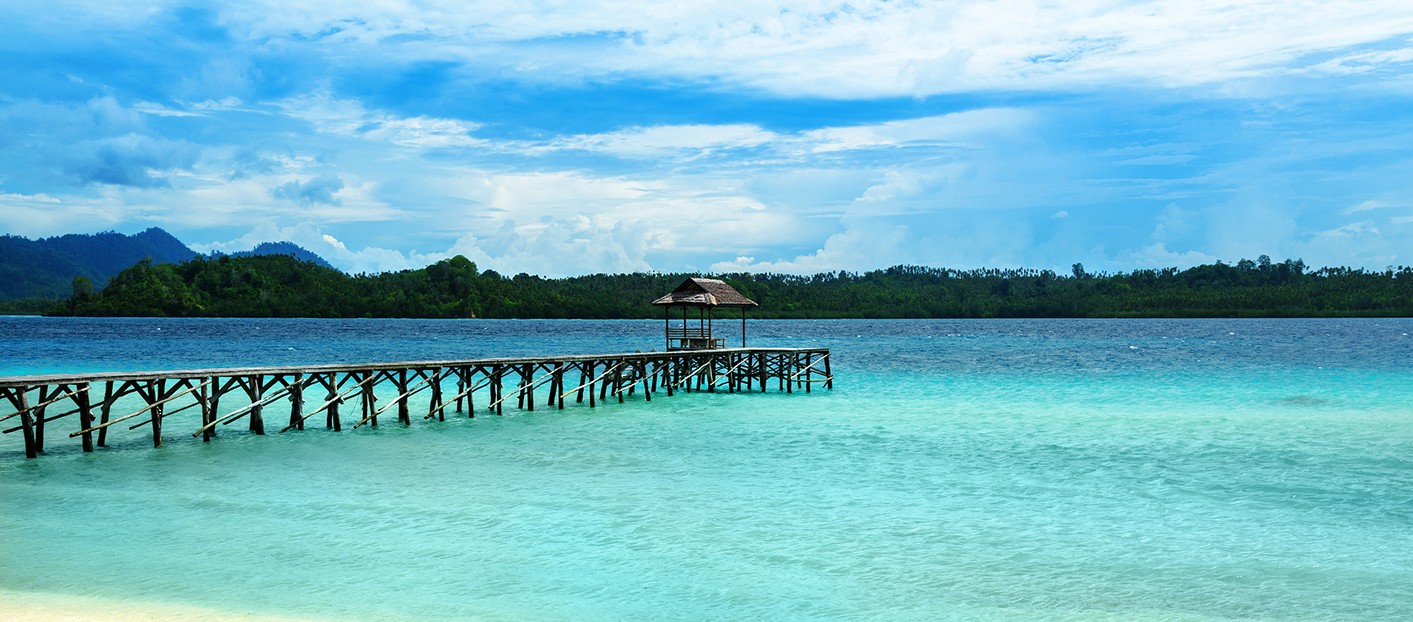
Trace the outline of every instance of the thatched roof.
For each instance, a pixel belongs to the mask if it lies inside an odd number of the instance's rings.
[[[682,305],[691,306],[758,307],[757,303],[747,298],[723,281],[715,279],[697,278],[689,278],[670,293],[652,302],[656,306]]]

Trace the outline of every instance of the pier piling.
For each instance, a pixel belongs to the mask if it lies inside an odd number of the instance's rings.
[[[200,422],[192,436],[211,443],[217,436],[217,428],[246,417],[251,434],[265,435],[264,410],[283,398],[290,403],[289,421],[280,431],[304,430],[306,420],[323,412],[328,430],[342,431],[340,406],[357,393],[362,407],[356,427],[377,427],[379,414],[396,407],[399,423],[411,425],[411,399],[419,393],[429,391],[425,420],[445,421],[449,406],[474,418],[477,391],[486,391],[487,410],[503,417],[507,400],[529,413],[538,405],[564,411],[566,398],[573,394],[575,403],[597,408],[613,396],[621,404],[641,390],[645,403],[661,390],[670,398],[678,392],[737,392],[765,391],[773,378],[782,392],[792,393],[797,385],[809,393],[817,381],[832,390],[833,376],[827,348],[740,348],[703,351],[680,350],[663,352],[373,364],[46,375],[0,377],[0,402],[15,409],[0,421],[16,420],[0,433],[22,432],[25,456],[34,459],[45,452],[45,426],[77,413],[77,429],[69,437],[80,437],[83,453],[108,446],[108,432],[115,424],[147,415],[126,428],[149,427],[152,444],[159,449],[164,443],[164,421],[195,408]],[[305,401],[310,386],[322,387],[322,400],[312,408]],[[220,405],[234,393],[239,407],[224,413]],[[379,408],[379,389],[397,394]],[[548,395],[537,405],[536,392],[548,385]],[[566,375],[577,373],[578,383],[566,388]],[[455,395],[447,398],[446,383],[454,381]],[[514,389],[506,392],[507,375],[516,380]],[[101,400],[91,394],[101,385],[104,391]],[[131,412],[113,418],[115,407]]]

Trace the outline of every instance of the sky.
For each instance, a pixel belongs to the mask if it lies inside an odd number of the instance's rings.
[[[292,240],[351,273],[415,268],[461,253],[484,269],[549,276],[647,271],[814,273],[912,264],[963,269],[990,267],[1116,272],[1269,257],[1377,270],[1413,263],[1413,4],[1406,0],[900,1],[360,0],[327,1],[9,0],[0,4],[0,233],[34,237],[163,227],[200,252],[246,250],[263,241]]]

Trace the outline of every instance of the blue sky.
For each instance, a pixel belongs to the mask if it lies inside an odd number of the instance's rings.
[[[462,253],[486,268],[551,276],[648,270],[813,272],[869,269],[904,263],[960,268],[1013,267],[1123,271],[1269,256],[1375,269],[1413,263],[1413,3],[1400,1],[962,2],[452,2],[259,0],[244,2],[18,0],[0,5],[0,231],[30,237],[162,226],[201,252],[245,250],[262,241],[291,240],[354,272],[403,269]]]

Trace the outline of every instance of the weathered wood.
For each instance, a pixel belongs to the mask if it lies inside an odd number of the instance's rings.
[[[418,388],[407,391],[394,398],[387,404],[364,418],[354,426],[355,429],[367,423],[376,419],[376,417],[395,405],[405,404],[406,399],[427,388],[427,379],[413,386]],[[410,418],[406,423],[410,423]],[[399,417],[401,421],[401,413]]]
[[[21,388],[17,390],[6,390],[6,396],[18,410],[21,419],[22,425],[26,458],[31,459],[37,458],[38,452],[35,443],[31,410],[28,405],[27,388]]]
[[[499,365],[495,365],[492,370],[493,381],[491,385],[492,391],[492,398],[495,400],[493,408],[498,416],[503,416],[503,404],[504,398],[500,396],[503,392],[503,368]]]
[[[216,437],[215,427],[219,410],[219,400],[222,392],[218,377],[212,376],[209,381],[209,397],[203,410],[202,429],[200,433],[204,442],[209,442]]]
[[[474,392],[487,386],[491,381],[487,380],[468,389],[462,390],[454,397],[443,402],[440,406],[444,407],[453,401],[459,404],[463,398],[470,398]],[[429,419],[434,415],[430,413],[423,419]],[[465,386],[459,382],[458,386]],[[474,417],[474,411],[471,416]]]
[[[161,427],[166,400],[166,379],[159,379],[149,383],[148,393],[149,399],[154,397],[161,401],[150,407],[151,417],[150,421],[154,448],[160,448],[162,444]]]
[[[524,385],[516,389],[509,394],[501,396],[487,407],[489,409],[494,409],[498,406],[505,400],[517,394],[532,390],[533,388],[553,379],[553,375],[547,374],[531,384]]]
[[[305,418],[302,414],[303,402],[303,390],[304,386],[301,381],[301,375],[295,374],[293,383],[289,385],[291,406],[290,422],[289,426],[294,426],[301,430],[304,430],[304,422]]]
[[[100,447],[106,446],[106,436],[107,430],[106,425],[109,421],[111,408],[116,398],[114,394],[114,381],[107,381],[105,388],[105,397],[100,409],[100,424],[104,424],[99,430],[99,435],[96,443]]]
[[[496,358],[463,360],[395,362],[351,365],[346,364],[288,366],[245,368],[165,370],[159,371],[48,374],[0,377],[0,388],[35,387],[40,385],[81,384],[88,382],[107,382],[144,381],[158,378],[175,379],[194,379],[212,376],[228,377],[258,375],[269,376],[301,374],[383,371],[403,369],[466,366],[513,365],[531,362],[544,365],[590,361],[621,360],[628,358],[651,359],[668,359],[690,354],[684,351],[617,354]],[[824,353],[826,348],[725,348],[711,351],[722,354],[733,352],[762,352],[771,354],[805,352]]]
[[[685,382],[689,382],[701,371],[712,364],[714,361],[709,360],[708,362],[700,366],[680,380],[679,380],[678,384],[681,384]]]
[[[371,427],[377,427],[377,418],[374,412],[376,400],[376,376],[372,370],[362,372],[363,381],[359,383],[363,388],[361,397],[362,401],[362,409],[364,418],[371,418]]]
[[[74,398],[79,410],[80,418],[80,427],[87,428],[91,426],[93,422],[93,415],[90,400],[91,383],[86,383]],[[81,448],[85,452],[90,452],[94,451],[93,439],[91,432],[82,434]]]
[[[622,365],[622,363],[620,363],[611,367],[602,374],[576,387],[564,392],[562,396],[575,391],[580,390],[586,387],[590,387],[593,383],[601,379]]]
[[[73,397],[80,393],[88,391],[86,383],[85,388],[73,390],[57,396],[44,400],[37,404],[15,412],[0,418],[0,422],[16,417],[20,416],[23,411],[33,411],[37,409],[41,409],[49,405],[67,398]]]
[[[147,405],[137,411],[114,420],[108,420],[108,408],[117,397],[105,397],[103,417],[104,421],[100,425],[82,429],[69,435],[72,438],[97,430],[104,430],[109,426],[143,414],[166,403],[209,384],[208,382],[167,397],[154,400],[150,398],[139,389],[139,393],[143,395],[144,399],[150,401]],[[151,386],[146,390],[151,391]],[[145,420],[143,424],[150,422]],[[100,441],[100,446],[104,444]]]
[[[267,402],[263,401],[263,395],[265,388],[263,377],[256,375],[251,375],[244,386],[252,403],[248,417],[249,431],[257,435],[264,435],[263,407]]]
[[[171,411],[166,411],[164,407],[153,408],[153,412],[157,413],[160,411],[160,417],[165,418],[195,407],[200,406],[201,402],[198,400],[192,403]],[[129,430],[135,429],[144,425],[150,424],[152,420],[148,419],[132,425],[128,426]]]
[[[81,408],[75,408],[55,415],[49,415],[41,417],[36,417],[34,422],[37,426],[41,422],[46,423],[54,421],[61,418],[75,414],[80,412]],[[17,425],[10,428],[3,430],[2,434],[9,434],[23,429],[23,425]],[[31,416],[34,416],[34,409],[31,409]]]
[[[298,429],[304,429],[302,423],[305,420],[320,412],[327,410],[331,413],[327,424],[329,428],[339,432],[341,428],[338,415],[338,406],[343,402],[345,397],[361,388],[364,383],[356,383],[353,387],[340,394],[331,393],[324,403],[305,414],[299,420]],[[283,433],[293,428],[297,425],[293,421],[290,425],[279,431]]]
[[[248,413],[253,412],[281,397],[287,394],[289,388],[285,388],[269,395],[261,397],[256,401],[231,413],[220,419],[203,425],[203,426],[191,435],[194,437],[198,436],[218,424],[223,425],[228,425]],[[263,434],[263,421],[257,434]]]
[[[48,386],[40,386],[39,398],[40,402],[47,405],[38,407],[31,407],[30,412],[33,423],[33,431],[35,447],[36,451],[40,453],[44,452],[45,428],[45,412],[47,408],[48,400],[50,393]]]
[[[808,394],[816,382],[832,389],[834,377],[827,348],[716,349],[710,352],[665,352],[486,360],[445,364],[424,362],[397,367],[385,364],[336,369],[326,365],[297,368],[241,369],[229,375],[223,370],[199,376],[184,372],[167,375],[148,373],[45,377],[43,382],[24,384],[11,377],[0,377],[0,399],[8,399],[16,409],[3,419],[21,417],[21,424],[2,432],[27,431],[26,455],[44,453],[44,424],[78,413],[81,427],[69,437],[84,436],[83,451],[106,445],[106,432],[115,424],[149,413],[149,419],[128,426],[129,430],[151,425],[154,446],[162,445],[162,422],[168,417],[199,406],[202,410],[202,426],[193,435],[210,442],[217,426],[250,416],[252,433],[263,434],[263,407],[286,395],[291,403],[289,425],[280,431],[303,429],[305,420],[320,412],[330,413],[330,426],[338,430],[338,406],[352,393],[361,391],[365,407],[360,425],[377,424],[377,415],[399,406],[399,419],[409,424],[410,397],[429,388],[433,391],[424,419],[445,418],[446,409],[465,400],[473,417],[475,391],[490,387],[490,411],[503,415],[506,400],[513,398],[528,412],[540,405],[535,398],[538,388],[549,384],[549,407],[561,409],[571,393],[581,402],[587,390],[591,408],[611,394],[621,403],[641,387],[648,402],[661,384],[670,397],[677,388],[713,391],[722,386],[733,392],[752,389],[757,381],[764,392],[769,378],[776,377],[783,392],[793,392],[798,385]],[[219,401],[222,394],[238,387],[250,398],[248,405],[220,417]],[[329,389],[327,400],[314,410],[305,410],[304,387],[318,383]],[[113,419],[111,409],[123,396],[137,394],[145,403],[135,412]],[[379,408],[376,387],[384,379],[398,386],[400,394]],[[566,389],[565,371],[580,370],[579,385]],[[450,376],[457,378],[457,393],[448,399],[443,382]],[[105,382],[102,403],[92,398],[93,382]],[[195,393],[193,402],[179,407],[168,406],[177,398]],[[508,392],[504,384],[507,370],[518,378],[517,386]],[[54,415],[65,399],[74,406]],[[32,406],[29,402],[33,390],[39,395]],[[479,373],[485,381],[473,382]],[[102,416],[95,426],[95,414]]]
[[[429,412],[426,418],[430,418],[434,414],[438,415],[439,421],[445,421],[445,405],[442,398],[442,370],[439,368],[432,371],[433,379],[431,383],[432,394],[430,398]]]
[[[734,372],[747,362],[746,359],[742,359],[741,361],[732,367],[724,374],[718,380],[718,384],[722,378],[723,378],[729,382],[733,377]]]

